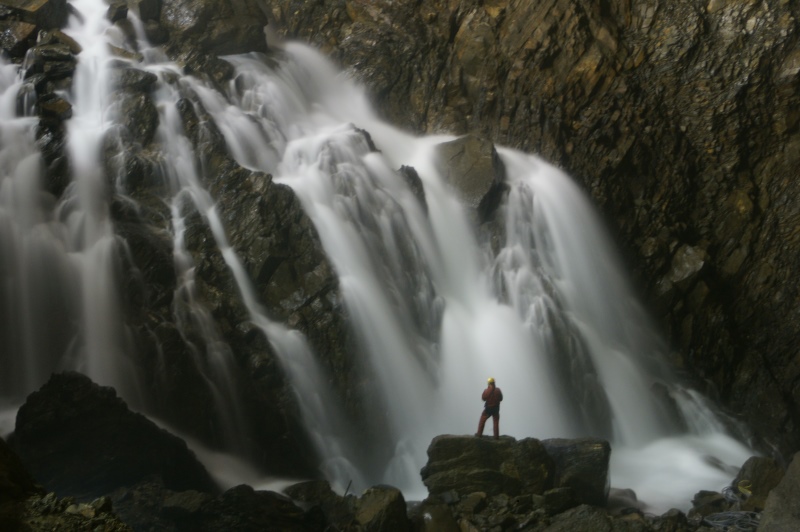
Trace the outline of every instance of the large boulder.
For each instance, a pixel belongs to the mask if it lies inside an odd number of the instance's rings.
[[[765,505],[758,530],[760,532],[789,532],[800,530],[800,453],[796,453],[783,478],[777,486],[770,492]]]
[[[497,440],[464,436],[441,435],[433,439],[428,449],[428,463],[421,469],[421,476],[431,495],[441,495],[452,491],[463,496],[474,492],[501,493],[511,496],[547,494],[550,506],[563,508],[582,503],[605,507],[609,488],[608,471],[610,447],[607,441],[595,439],[554,439],[542,441],[532,438],[518,440],[505,436]]]
[[[428,449],[428,461],[421,471],[422,480],[431,495],[441,494],[451,491],[464,495],[474,492],[503,493],[516,496],[522,493],[540,494],[552,485],[553,463],[542,444],[538,440],[531,438],[518,441],[509,437],[503,437],[498,440],[461,436],[442,435],[434,438]]]
[[[488,140],[472,135],[468,135],[440,144],[436,147],[437,165],[442,176],[457,192],[465,204],[476,214],[479,221],[486,221],[500,203],[505,187],[505,169],[493,144]]]
[[[40,390],[31,394],[18,412],[16,429],[9,439],[9,443],[36,480],[48,489],[62,496],[69,495],[88,499],[109,493],[117,488],[134,484],[150,476],[160,478],[168,488],[179,490],[193,489],[214,493],[218,488],[206,470],[182,440],[162,429],[140,414],[132,412],[111,387],[101,387],[82,374],[67,372],[53,375]]]
[[[554,474],[553,485],[562,488],[571,488],[580,502],[597,506],[606,506],[610,485],[610,481],[608,472],[611,450],[609,443],[604,440],[589,438],[577,439],[553,439],[543,440],[542,444],[554,463]]]

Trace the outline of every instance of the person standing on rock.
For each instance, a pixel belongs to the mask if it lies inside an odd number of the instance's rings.
[[[488,385],[482,394],[482,398],[485,402],[484,409],[480,417],[478,429],[475,436],[482,437],[485,424],[489,417],[493,417],[493,434],[495,439],[499,439],[499,413],[500,403],[503,399],[503,395],[501,389],[496,386],[494,378],[489,377],[487,381]]]

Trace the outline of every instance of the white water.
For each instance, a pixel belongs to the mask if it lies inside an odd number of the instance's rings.
[[[197,79],[179,77],[175,66],[161,61],[159,52],[146,49],[147,69],[162,76],[154,94],[161,120],[157,137],[165,155],[164,176],[169,189],[176,272],[179,282],[175,316],[206,332],[204,351],[212,365],[204,374],[233,452],[245,431],[229,370],[232,355],[195,293],[193,261],[184,246],[185,219],[192,210],[201,213],[235,279],[251,319],[270,340],[292,380],[310,434],[321,457],[321,471],[340,491],[353,480],[357,490],[382,481],[399,487],[412,499],[427,495],[418,475],[431,437],[442,433],[471,434],[476,428],[486,376],[494,376],[505,394],[500,431],[517,438],[600,436],[612,440],[612,486],[633,489],[656,513],[672,507],[687,508],[695,491],[725,486],[752,451],[726,434],[705,398],[679,388],[663,362],[663,347],[631,293],[602,225],[577,187],[559,171],[532,156],[501,148],[511,190],[504,209],[507,232],[504,248],[494,258],[455,193],[441,180],[432,156],[435,145],[451,137],[412,137],[376,119],[365,94],[310,48],[290,44],[276,66],[268,66],[258,57],[230,57],[238,76],[225,96]],[[71,367],[83,370],[98,382],[114,385],[128,401],[139,402],[135,368],[129,367],[125,327],[117,306],[119,245],[108,217],[108,179],[100,169],[100,141],[115,119],[108,91],[106,38],[123,45],[104,19],[105,5],[94,0],[73,3],[87,22],[74,21],[69,31],[84,47],[71,98],[75,115],[69,122],[70,153],[77,178],[58,202],[41,190],[41,162],[33,141],[34,119],[15,116],[16,95],[20,87],[11,67],[3,66],[0,105],[0,239],[4,328],[0,332],[5,351],[24,355],[4,358],[3,395],[13,402],[40,385],[53,369]],[[365,365],[378,381],[377,396],[363,398],[385,414],[393,448],[381,471],[368,470],[346,443],[352,433],[303,336],[267,319],[243,268],[228,242],[212,198],[202,185],[202,170],[182,129],[175,106],[179,95],[195,94],[223,133],[233,156],[245,167],[267,171],[295,190],[312,220],[337,271]],[[225,484],[261,478],[228,454],[198,452]],[[650,391],[654,381],[668,387],[690,430],[679,432]],[[414,166],[424,183],[427,215],[397,171],[402,165]],[[369,132],[380,153],[372,152],[357,126]],[[706,456],[712,456],[734,469],[709,466]],[[60,322],[71,322],[47,334],[42,331]]]
[[[566,176],[538,158],[505,149],[500,151],[512,188],[505,208],[508,233],[505,247],[494,260],[476,235],[460,202],[438,175],[431,150],[448,137],[414,138],[378,120],[367,105],[365,94],[304,45],[287,45],[287,60],[274,70],[253,58],[230,58],[240,73],[227,107],[205,101],[241,165],[270,172],[297,192],[340,276],[343,293],[366,358],[380,384],[397,448],[380,477],[372,479],[401,487],[411,497],[425,496],[418,474],[431,438],[442,433],[472,433],[480,410],[479,394],[487,376],[494,375],[507,397],[502,409],[501,432],[518,437],[609,436],[613,445],[612,484],[633,489],[656,511],[686,506],[701,486],[724,486],[736,472],[705,464],[706,455],[737,468],[753,452],[729,436],[705,402],[683,400],[688,394],[678,387],[662,359],[664,349],[633,296],[604,229],[584,196]],[[650,388],[655,381],[669,387],[692,430],[680,435]],[[423,179],[429,213],[427,217],[395,169],[412,165]],[[373,153],[356,127],[367,130],[380,153]],[[607,401],[606,409],[597,409],[597,402]]]

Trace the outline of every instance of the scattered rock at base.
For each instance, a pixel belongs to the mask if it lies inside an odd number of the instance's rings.
[[[201,532],[225,532],[234,530],[238,532],[256,532],[286,530],[301,532],[311,532],[325,529],[321,514],[307,513],[297,506],[287,497],[271,491],[257,491],[246,485],[239,485],[228,490],[220,496],[205,503],[193,513],[186,515],[179,529]]]
[[[142,415],[132,412],[111,387],[100,387],[83,374],[66,372],[53,375],[39,391],[32,393],[17,414],[16,430],[9,439],[9,444],[18,454],[22,462],[37,481],[60,496],[72,496],[88,500],[111,492],[117,488],[132,485],[150,476],[159,477],[168,489],[217,492],[218,488],[208,473],[183,440],[158,427]]]
[[[100,497],[88,503],[78,503],[71,497],[60,499],[53,493],[46,493],[42,487],[37,484],[16,453],[4,440],[0,438],[0,531],[11,531],[59,530],[64,531],[102,530],[106,532],[129,532],[131,529],[114,515],[111,500],[107,497]]]

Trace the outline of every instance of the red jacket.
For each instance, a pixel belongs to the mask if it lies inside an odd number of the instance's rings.
[[[485,407],[497,407],[503,399],[502,391],[498,388],[490,385],[487,389],[483,391],[482,395],[482,399],[486,402]]]

